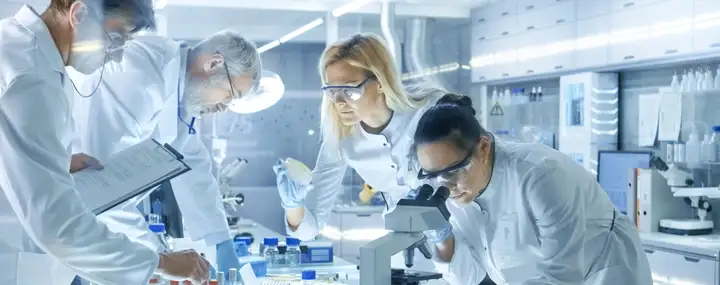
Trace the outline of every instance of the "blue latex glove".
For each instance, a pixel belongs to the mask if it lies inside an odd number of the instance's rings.
[[[216,245],[216,262],[219,270],[225,273],[225,277],[227,280],[229,269],[235,268],[239,270],[241,266],[238,258],[236,254],[234,244],[231,238]],[[211,268],[211,274],[214,274],[210,277],[214,278],[216,274],[214,268]]]
[[[452,236],[452,225],[448,222],[445,227],[440,229],[432,230],[425,231],[423,232],[427,238],[427,241],[432,244],[437,244],[442,242],[446,240]]]
[[[279,161],[272,167],[276,175],[276,181],[282,205],[285,208],[294,208],[301,207],[304,199],[311,187],[309,186],[303,186],[289,178],[287,174],[287,170],[281,160],[277,160]]]

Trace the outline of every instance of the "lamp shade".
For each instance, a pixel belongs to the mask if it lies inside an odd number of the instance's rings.
[[[256,91],[245,95],[238,99],[231,102],[228,107],[230,111],[241,114],[246,114],[258,112],[266,109],[277,103],[282,97],[285,91],[285,87],[279,75],[269,70],[264,70],[257,89]]]

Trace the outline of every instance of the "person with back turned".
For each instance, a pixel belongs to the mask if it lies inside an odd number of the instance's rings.
[[[160,254],[140,244],[131,242],[125,235],[113,233],[96,219],[95,215],[84,205],[74,187],[74,182],[68,170],[71,166],[70,144],[73,138],[73,119],[71,113],[74,97],[72,84],[67,75],[66,66],[70,66],[82,73],[92,73],[109,60],[121,61],[124,42],[135,32],[154,27],[154,15],[151,0],[52,0],[48,9],[41,14],[25,5],[12,17],[0,20],[0,139],[0,262],[0,285],[70,284],[76,273],[97,284],[146,284],[154,273],[176,280],[189,279],[196,283],[207,281],[209,264],[194,251]],[[92,164],[88,156],[76,156],[71,170],[78,171],[77,165]]]

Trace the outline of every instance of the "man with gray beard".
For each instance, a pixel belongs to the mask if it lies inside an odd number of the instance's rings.
[[[140,36],[128,42],[124,48],[122,61],[110,62],[91,75],[71,74],[80,96],[76,101],[73,112],[78,132],[73,148],[74,153],[84,153],[103,161],[115,154],[149,138],[169,144],[184,156],[184,161],[192,168],[190,172],[171,180],[173,191],[183,215],[185,227],[193,240],[204,240],[207,245],[217,247],[217,268],[223,272],[240,267],[234,248],[217,182],[212,174],[213,160],[194,129],[196,117],[226,110],[229,104],[251,104],[262,95],[256,92],[262,72],[260,56],[254,44],[242,36],[230,31],[221,31],[192,47],[165,37],[155,36]],[[122,233],[156,250],[160,246],[148,229],[148,224],[137,208],[139,198],[97,217],[113,231]]]

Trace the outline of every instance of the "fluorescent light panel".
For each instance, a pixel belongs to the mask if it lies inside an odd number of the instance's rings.
[[[310,30],[323,24],[324,20],[321,18],[317,18],[311,22],[301,27],[296,30],[285,35],[280,38],[280,43],[284,43]]]

